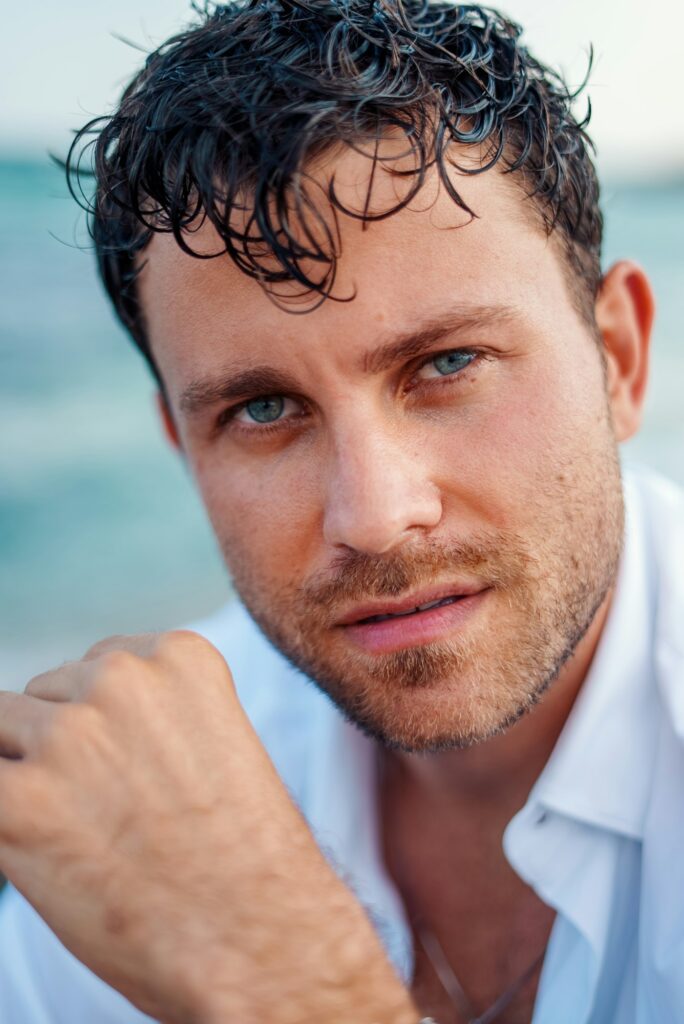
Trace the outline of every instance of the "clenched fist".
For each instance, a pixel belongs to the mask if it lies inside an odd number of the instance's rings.
[[[227,664],[211,644],[192,632],[112,638],[96,645],[82,659],[32,679],[24,694],[0,693],[0,868],[79,959],[146,1013],[169,1024],[348,1022],[407,1024],[418,1017],[411,1000],[395,976],[362,909],[327,864],[239,704]]]

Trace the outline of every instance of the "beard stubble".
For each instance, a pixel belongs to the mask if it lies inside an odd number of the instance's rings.
[[[535,529],[524,534],[490,530],[456,543],[429,538],[378,557],[351,550],[337,556],[325,569],[301,583],[284,583],[256,570],[249,552],[227,539],[219,539],[238,594],[267,639],[297,668],[330,697],[347,719],[386,747],[411,752],[441,751],[470,745],[500,733],[536,704],[573,654],[614,584],[622,546],[624,515],[619,465],[614,442],[596,459],[556,474],[554,487],[545,486],[536,505]],[[370,599],[397,598],[421,588],[464,576],[476,579],[488,588],[486,614],[449,639],[379,655],[370,655],[348,641],[338,623],[345,609]]]

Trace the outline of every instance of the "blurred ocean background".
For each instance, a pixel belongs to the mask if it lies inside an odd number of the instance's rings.
[[[163,441],[156,417],[153,382],[144,364],[115,321],[97,278],[82,216],[67,191],[60,171],[46,160],[42,162],[0,161],[0,624],[0,687],[18,687],[37,671],[81,654],[95,639],[116,632],[137,632],[179,625],[218,606],[230,590],[201,507],[182,464]]]
[[[98,638],[116,632],[133,632],[181,625],[212,610],[229,596],[229,585],[199,501],[181,463],[163,441],[155,413],[153,383],[139,356],[113,317],[96,276],[81,215],[67,193],[60,171],[45,160],[16,160],[0,159],[0,576],[0,687],[22,687],[33,673],[80,654]],[[626,184],[605,182],[603,205],[606,222],[605,264],[621,256],[638,259],[652,278],[659,307],[654,343],[652,378],[645,425],[639,437],[625,448],[625,457],[652,465],[684,485],[684,182]]]

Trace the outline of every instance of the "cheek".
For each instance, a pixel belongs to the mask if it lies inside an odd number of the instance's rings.
[[[478,402],[443,426],[441,438],[436,430],[432,442],[440,447],[441,486],[447,508],[468,520],[466,526],[473,531],[483,527],[522,533],[535,532],[550,505],[557,514],[559,502],[612,441],[606,418],[607,408],[599,361],[588,360],[581,373],[564,358],[549,360],[548,355],[506,368]]]
[[[225,460],[219,457],[199,459],[193,470],[196,482],[229,569],[236,574],[253,573],[257,578],[283,581],[303,577],[320,529],[321,515],[316,485],[316,468],[311,459],[289,457],[272,460]]]

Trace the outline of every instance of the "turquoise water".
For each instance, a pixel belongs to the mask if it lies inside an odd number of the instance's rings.
[[[90,254],[79,247],[85,240],[83,225],[56,169],[44,164],[0,161],[0,481],[0,686],[21,686],[32,673],[81,652],[90,642],[110,633],[170,627],[211,610],[229,594],[227,580],[198,500],[180,463],[164,444],[155,419],[152,383],[141,361],[115,321],[96,280]],[[628,451],[684,483],[684,344],[681,337],[684,308],[684,187],[606,187],[606,259],[628,256],[638,259],[652,275],[660,307],[655,340],[652,386],[644,430]]]

